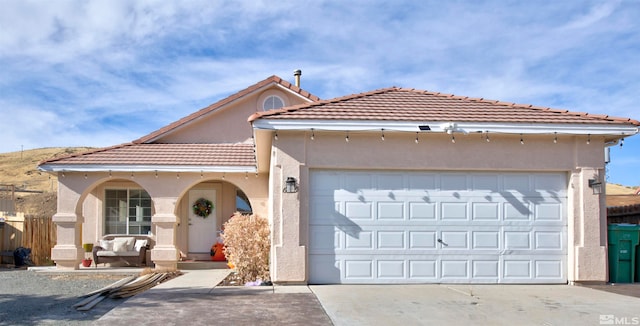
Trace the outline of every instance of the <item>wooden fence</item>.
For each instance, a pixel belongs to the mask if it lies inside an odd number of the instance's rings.
[[[15,212],[15,185],[8,185],[0,184],[0,212],[7,212],[11,213]]]
[[[607,207],[607,220],[609,224],[627,223],[630,224],[640,224],[640,204],[632,204],[634,205],[619,206],[611,207]]]
[[[0,231],[0,251],[13,251],[19,247],[31,248],[31,259],[37,265],[46,265],[51,264],[51,250],[56,242],[56,232],[55,225],[52,221],[51,217],[43,217],[25,216],[21,212],[11,216],[0,212],[0,217],[4,218],[5,222]],[[0,263],[8,263],[3,259]]]

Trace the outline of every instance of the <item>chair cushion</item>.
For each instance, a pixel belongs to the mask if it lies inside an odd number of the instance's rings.
[[[147,240],[137,239],[136,239],[134,247],[134,249],[136,252],[140,252],[141,248],[147,245]]]
[[[113,248],[112,250],[117,252],[124,251],[132,251],[134,250],[135,238],[133,237],[117,237],[113,239],[114,243]]]
[[[129,251],[127,247],[127,241],[120,241],[116,240],[114,242],[112,251],[117,252],[124,252]]]
[[[99,246],[103,248],[104,250],[109,251],[113,250],[113,240],[99,240]]]

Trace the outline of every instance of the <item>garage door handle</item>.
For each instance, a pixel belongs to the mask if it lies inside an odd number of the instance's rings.
[[[443,239],[437,239],[438,243],[440,243],[445,246],[447,246],[449,245],[441,240]]]

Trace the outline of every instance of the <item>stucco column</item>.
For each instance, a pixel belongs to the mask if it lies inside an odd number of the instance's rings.
[[[177,263],[179,255],[176,245],[176,234],[177,218],[175,214],[171,213],[160,213],[152,216],[152,224],[155,228],[156,243],[151,252],[151,260],[155,263],[155,268],[168,271],[173,271],[177,270]]]
[[[152,216],[152,229],[155,233],[155,245],[151,251],[151,259],[154,263],[156,269],[171,271],[177,270],[177,264],[179,257],[179,252],[176,246],[176,231],[178,219],[174,212],[176,203],[178,199],[177,197],[152,197],[157,212]]]
[[[274,186],[273,197],[274,195],[274,211],[272,231],[272,242],[274,246],[272,253],[271,273],[272,281],[281,284],[286,283],[293,284],[306,282],[306,247],[301,245],[300,232],[300,192],[296,193],[283,193],[284,181],[287,177],[293,177],[300,181],[299,169],[299,165],[296,171],[288,170],[285,174],[281,168],[272,169],[273,177],[272,181]]]
[[[52,222],[56,224],[57,242],[53,249],[52,247],[51,258],[56,263],[56,267],[60,269],[78,269],[84,253],[81,244],[81,228],[83,220],[72,213],[56,213],[52,218]]]
[[[74,190],[63,182],[59,182],[58,190],[57,213],[52,217],[52,221],[56,226],[57,242],[51,252],[51,259],[55,262],[58,269],[79,269],[80,263],[84,254],[81,243],[81,230],[84,220],[82,216],[76,213],[77,204],[80,199],[80,193]],[[72,176],[68,176],[64,179],[73,185]]]
[[[574,198],[577,202],[574,213],[573,240],[570,236],[569,242],[574,244],[573,278],[569,274],[569,281],[582,282],[606,282],[608,278],[607,273],[607,263],[606,213],[604,201],[604,187],[602,194],[594,194],[593,189],[588,186],[589,179],[596,179],[602,182],[602,171],[596,168],[581,168],[573,180]]]

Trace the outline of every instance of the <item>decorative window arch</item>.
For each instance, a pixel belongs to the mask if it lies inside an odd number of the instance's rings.
[[[274,95],[269,95],[263,102],[263,110],[265,111],[275,109],[277,109],[285,106],[285,102],[284,101],[281,97]]]

